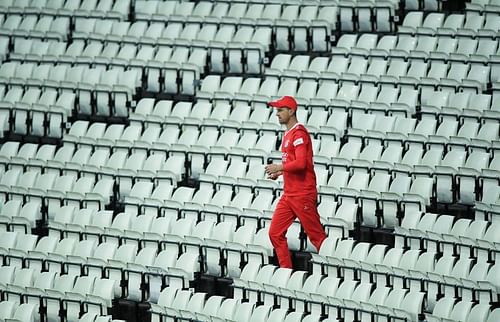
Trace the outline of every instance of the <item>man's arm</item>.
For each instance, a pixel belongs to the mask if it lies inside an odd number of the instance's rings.
[[[295,149],[295,159],[294,161],[288,162],[284,165],[282,165],[282,170],[286,172],[296,172],[305,171],[307,162],[306,164],[307,152],[306,145],[307,144],[303,143],[301,144],[296,146]]]
[[[278,164],[270,164],[265,167],[266,173],[269,175],[279,172],[297,172],[304,171],[306,167],[306,160],[307,152],[305,144],[301,144],[296,146],[295,154],[296,158],[294,161],[289,162],[284,165],[280,163]]]

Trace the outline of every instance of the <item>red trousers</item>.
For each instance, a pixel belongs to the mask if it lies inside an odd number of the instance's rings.
[[[304,230],[312,243],[318,251],[322,243],[326,237],[326,235],[320,222],[320,218],[317,209],[317,200],[315,194],[299,196],[287,196],[285,193],[281,198],[277,205],[271,221],[269,232],[269,237],[277,255],[280,267],[285,268],[292,268],[291,258],[286,237],[286,232],[295,219],[299,219]]]

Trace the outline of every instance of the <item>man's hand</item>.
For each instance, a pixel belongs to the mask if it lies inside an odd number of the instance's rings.
[[[272,180],[276,180],[280,175],[282,175],[283,172],[281,171],[277,171],[279,172],[276,172],[272,174],[268,175],[268,177],[267,178]]]
[[[284,171],[283,170],[283,168],[282,164],[270,164],[266,166],[265,165],[265,170],[266,174],[270,176],[271,175],[276,173]]]

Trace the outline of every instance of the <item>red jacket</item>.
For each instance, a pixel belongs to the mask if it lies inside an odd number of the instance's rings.
[[[314,170],[312,142],[309,134],[306,128],[302,124],[298,123],[284,134],[281,147],[283,168],[284,184],[284,194],[289,196],[311,194],[317,194],[316,182],[316,178]]]

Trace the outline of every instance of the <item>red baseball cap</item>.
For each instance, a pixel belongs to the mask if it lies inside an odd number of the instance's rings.
[[[295,99],[291,96],[284,96],[279,99],[274,101],[268,102],[267,105],[276,108],[288,108],[294,111],[298,110],[297,109],[297,103]]]

